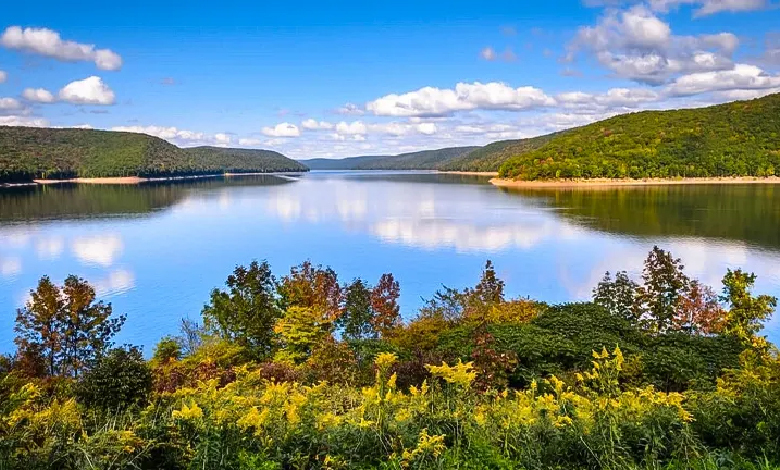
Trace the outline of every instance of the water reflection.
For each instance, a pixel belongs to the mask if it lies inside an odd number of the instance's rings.
[[[221,284],[234,265],[256,259],[268,259],[278,274],[305,259],[333,266],[344,282],[358,275],[374,281],[383,272],[392,271],[402,284],[402,313],[410,318],[425,298],[442,285],[461,286],[473,284],[486,257],[494,261],[511,295],[522,295],[557,302],[588,298],[605,271],[627,270],[638,277],[646,253],[656,243],[682,258],[690,275],[716,287],[727,268],[743,267],[759,275],[757,290],[780,296],[780,188],[759,185],[624,188],[594,191],[506,191],[490,186],[485,177],[423,173],[352,173],[324,172],[289,178],[267,175],[160,185],[128,186],[66,186],[0,191],[0,331],[0,352],[11,347],[13,311],[25,301],[28,291],[43,273],[58,282],[71,272],[91,280],[100,295],[113,303],[116,309],[129,317],[120,341],[152,346],[162,335],[175,332],[181,316],[197,317],[210,289]],[[767,329],[774,341],[778,341],[777,319]]]

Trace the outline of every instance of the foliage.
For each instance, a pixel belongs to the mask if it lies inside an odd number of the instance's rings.
[[[204,317],[218,335],[187,323],[185,338],[163,337],[149,362],[133,347],[113,349],[97,356],[79,376],[37,378],[28,372],[50,357],[48,348],[60,335],[39,336],[44,329],[27,327],[51,318],[70,300],[45,281],[20,319],[20,353],[0,366],[0,469],[399,469],[541,469],[576,470],[778,469],[780,459],[780,360],[758,332],[775,305],[775,299],[750,293],[756,277],[735,270],[726,273],[721,303],[708,288],[686,277],[678,260],[657,247],[650,253],[642,286],[620,272],[614,281],[608,276],[594,291],[596,302],[549,305],[527,299],[507,299],[494,267],[488,261],[476,286],[463,289],[444,288],[410,323],[398,321],[398,285],[388,273],[373,288],[359,279],[342,287],[331,269],[304,263],[276,283],[267,264],[255,263],[232,274],[228,292],[215,291],[218,300],[204,310]],[[253,312],[280,311],[271,323],[273,356],[258,354]],[[345,334],[334,334],[337,323]]]
[[[276,283],[268,263],[253,261],[248,268],[239,265],[226,281],[229,292],[213,289],[211,296],[211,302],[203,308],[204,326],[208,329],[214,329],[224,338],[248,347],[261,357],[271,354],[275,345],[275,338],[273,332],[275,321],[283,315],[275,295]]]
[[[112,309],[110,304],[105,305],[102,301],[95,303],[96,296],[94,288],[82,279],[72,275],[67,277],[62,287],[56,286],[45,275],[39,282],[37,289],[30,291],[30,297],[25,306],[17,311],[16,330],[17,334],[16,342],[19,349],[27,358],[31,355],[39,356],[45,368],[45,373],[50,376],[70,376],[77,377],[83,370],[90,368],[110,345],[111,338],[119,331],[125,320],[124,315],[111,319]]]
[[[399,154],[394,156],[364,156],[339,159],[321,159],[301,160],[300,163],[304,164],[313,170],[433,170],[448,166],[449,162],[457,159],[478,148],[476,147],[455,147]]]
[[[84,374],[77,386],[76,393],[78,401],[88,407],[97,409],[107,412],[114,412],[134,406],[145,406],[149,398],[152,386],[152,374],[149,366],[143,358],[140,349],[131,347],[111,349],[105,356],[101,357],[93,368]]]
[[[161,177],[239,172],[306,171],[306,167],[275,152],[264,150],[225,149],[209,147],[201,147],[193,149],[181,149],[159,138],[141,134],[84,129],[63,129],[2,126],[0,130],[0,183],[28,182],[34,179],[57,179],[77,177],[119,177],[128,176]]]
[[[780,167],[780,134],[777,120],[773,118],[780,109],[780,93],[749,101],[740,101],[699,109],[685,109],[665,111],[648,111],[621,115],[564,132],[554,136],[537,148],[515,154],[501,165],[499,172],[501,176],[526,180],[583,178],[648,178],[748,176],[774,176]]]
[[[743,339],[750,340],[763,328],[763,322],[767,320],[777,305],[777,299],[771,296],[765,295],[754,297],[750,292],[755,282],[755,274],[748,274],[740,270],[733,271],[729,269],[723,280],[723,291],[722,300],[728,303],[729,307],[724,329],[728,333]]]

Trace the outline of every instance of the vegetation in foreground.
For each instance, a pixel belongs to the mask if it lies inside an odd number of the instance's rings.
[[[159,138],[143,134],[104,131],[87,129],[64,129],[17,127],[2,126],[0,130],[0,183],[14,183],[29,182],[35,179],[60,179],[78,177],[121,177],[125,176],[162,177],[225,173],[292,171],[307,171],[305,166],[277,152],[266,150],[225,149],[212,147],[201,147],[190,149],[181,149]]]
[[[240,266],[228,277],[225,289],[214,289],[202,313],[202,325],[183,320],[181,336],[162,338],[149,361],[133,346],[114,347],[111,340],[124,323],[84,280],[71,276],[60,287],[44,277],[16,318],[17,352],[3,361],[0,388],[0,468],[9,469],[605,469],[780,469],[780,359],[759,331],[778,303],[773,297],[751,293],[756,276],[739,270],[725,273],[721,294],[685,275],[681,262],[657,247],[648,256],[641,279],[633,280],[624,272],[608,275],[594,289],[593,302],[559,305],[504,297],[504,285],[488,262],[476,287],[464,289],[442,288],[408,324],[399,320],[399,284],[387,273],[373,287],[360,278],[342,285],[333,270],[305,262],[277,280],[266,262]]]

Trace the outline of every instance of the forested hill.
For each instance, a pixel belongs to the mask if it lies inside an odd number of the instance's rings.
[[[434,170],[446,165],[449,161],[459,158],[479,147],[453,147],[447,148],[407,153],[391,156],[365,156],[340,159],[323,159],[301,160],[301,162],[313,170]]]
[[[528,180],[566,178],[718,177],[723,176],[768,176],[780,173],[780,93],[753,100],[734,102],[705,108],[664,111],[647,111],[617,116],[606,120],[570,130],[554,136],[541,146],[513,156],[500,166],[500,176]]]
[[[132,176],[157,177],[236,172],[305,171],[306,167],[275,152],[255,150],[221,149],[206,147],[184,150],[162,139],[142,134],[83,129],[32,128],[26,127],[0,127],[0,182],[26,182],[40,178],[50,178]]]

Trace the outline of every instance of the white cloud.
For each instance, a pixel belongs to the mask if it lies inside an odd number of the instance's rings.
[[[730,33],[725,33],[694,36],[673,36],[670,26],[645,5],[636,5],[624,11],[610,9],[599,20],[595,26],[582,27],[569,46],[568,60],[573,60],[580,51],[588,50],[598,62],[618,76],[647,84],[658,85],[666,83],[673,75],[731,69],[733,65],[731,57],[739,45],[738,37]]]
[[[307,119],[301,123],[301,127],[305,129],[312,130],[328,130],[334,128],[334,124],[328,122],[322,121],[317,121],[313,119]]]
[[[4,71],[0,70],[0,84],[4,83],[7,79],[8,74]]]
[[[479,109],[505,110],[518,111],[554,105],[554,99],[548,96],[540,89],[529,86],[514,88],[502,83],[493,82],[484,84],[477,82],[471,84],[465,83],[458,83],[454,89],[441,89],[433,87],[426,87],[401,95],[391,94],[368,103],[367,109],[377,115],[400,116],[440,116],[449,115],[455,112]]]
[[[37,127],[49,127],[50,124],[48,120],[40,118],[31,118],[27,116],[12,115],[8,116],[4,116],[0,115],[0,126],[14,126]]]
[[[735,90],[762,90],[780,87],[780,75],[769,75],[757,66],[745,64],[737,64],[733,70],[690,74],[680,77],[668,86],[667,90],[670,95],[677,96],[687,96],[714,91]]]
[[[230,136],[224,133],[218,133],[214,135],[214,140],[217,146],[226,146],[230,144],[231,140],[232,140]]]
[[[335,110],[337,114],[352,115],[364,115],[364,110],[357,105],[353,103],[348,102],[343,106]]]
[[[767,8],[769,4],[768,0],[649,0],[650,6],[655,10],[661,12],[667,12],[671,9],[684,4],[694,5],[698,8],[694,11],[694,16],[704,16],[722,12],[742,12],[759,10]]]
[[[290,123],[284,122],[277,125],[273,127],[263,127],[261,132],[265,135],[272,137],[296,137],[300,136],[300,129],[295,125]]]
[[[0,112],[10,111],[14,111],[19,110],[23,108],[23,106],[17,99],[13,98],[0,98]]]
[[[24,98],[30,101],[42,103],[53,103],[55,100],[55,98],[51,92],[45,89],[41,88],[33,89],[35,88],[27,88],[23,91],[22,95]]]
[[[117,235],[99,235],[90,237],[81,237],[74,240],[72,244],[72,250],[75,256],[81,261],[86,264],[96,264],[104,266],[111,266],[123,250],[123,244],[121,238]]]
[[[572,109],[589,110],[594,111],[599,110],[603,111],[608,109],[617,108],[635,108],[644,103],[652,102],[659,99],[659,94],[652,89],[644,88],[613,88],[602,94],[591,94],[578,91],[561,93],[555,97],[560,106],[566,109]]]
[[[337,134],[342,135],[353,135],[366,134],[368,129],[365,124],[360,121],[355,121],[351,123],[343,122],[344,121],[337,123],[335,128]]]
[[[111,105],[115,103],[115,93],[104,83],[100,77],[94,76],[88,78],[68,84],[59,91],[59,97],[61,100],[76,104]]]
[[[45,28],[23,28],[19,26],[9,26],[0,38],[0,44],[7,48],[39,54],[59,60],[72,62],[77,61],[93,61],[99,69],[113,71],[121,69],[122,65],[122,58],[114,52],[108,49],[96,49],[95,45],[82,44],[69,40],[63,40],[58,32]]]
[[[248,138],[239,138],[238,142],[240,146],[245,146],[249,147],[254,146],[258,146],[262,144],[263,143],[262,139]]]
[[[481,50],[480,55],[484,60],[490,61],[494,61],[497,57],[497,55],[494,49],[490,47],[485,47],[485,48]]]
[[[416,126],[417,132],[424,135],[432,135],[437,133],[437,127],[435,123],[425,122],[427,123],[421,123]]]

